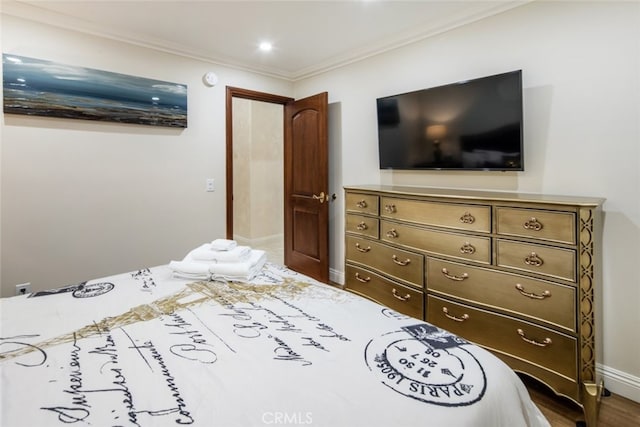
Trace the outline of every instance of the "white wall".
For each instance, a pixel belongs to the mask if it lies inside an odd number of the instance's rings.
[[[292,83],[214,65],[204,62],[39,24],[2,14],[2,52],[114,72],[186,84],[188,88],[188,127],[183,130],[146,126],[8,115],[2,114],[1,176],[2,264],[2,296],[12,296],[18,283],[31,282],[35,291],[181,259],[189,249],[217,237],[224,237],[226,230],[225,203],[225,85],[234,86],[286,96],[292,93]],[[202,75],[210,69],[219,75],[219,85],[210,89],[202,83]],[[205,193],[205,178],[215,178],[216,192]]]
[[[640,4],[604,2],[534,2],[507,12],[297,83],[295,98],[327,90],[330,103],[339,104],[342,112],[338,130],[333,129],[331,134],[342,133],[331,148],[340,151],[342,184],[387,183],[606,197],[603,261],[604,286],[600,309],[603,314],[604,351],[601,369],[607,374],[607,387],[640,402],[640,342],[637,338],[640,324],[640,280],[636,271],[640,258],[640,66]],[[525,172],[391,172],[378,170],[375,98],[516,69],[523,69],[525,129]],[[331,250],[338,254],[332,268],[343,271],[343,239],[334,236]],[[334,215],[340,223],[334,227],[338,237],[344,228],[343,216]],[[333,208],[341,211],[343,206],[340,199]]]

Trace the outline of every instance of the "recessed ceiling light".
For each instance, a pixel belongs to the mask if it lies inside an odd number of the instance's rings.
[[[272,44],[269,42],[264,41],[259,44],[259,49],[262,51],[267,52],[272,50]]]

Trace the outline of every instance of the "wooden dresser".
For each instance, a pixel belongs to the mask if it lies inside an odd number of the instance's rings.
[[[595,311],[596,300],[600,288],[601,208],[604,199],[412,187],[380,186],[345,187],[346,289],[369,298],[403,313],[429,322],[459,335],[490,350],[517,371],[528,374],[582,406],[588,426],[595,426],[602,383],[596,376],[596,358],[599,353]]]

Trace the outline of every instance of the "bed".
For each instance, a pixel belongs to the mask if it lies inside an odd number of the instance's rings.
[[[340,289],[320,283],[281,266],[267,262],[249,283],[177,277],[168,265],[143,269],[42,292],[0,300],[1,326],[0,342],[1,408],[0,423],[3,427],[77,425],[106,426],[253,426],[276,425],[351,426],[549,426],[548,422],[530,399],[527,390],[512,370],[485,350],[422,321],[411,318]]]

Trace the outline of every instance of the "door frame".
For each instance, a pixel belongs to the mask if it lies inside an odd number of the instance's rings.
[[[284,105],[295,100],[293,98],[261,92],[229,86],[226,86],[226,178],[226,233],[227,239],[233,239],[233,136],[233,97]],[[284,122],[284,110],[283,112],[283,124]],[[282,184],[284,190],[284,181]]]

